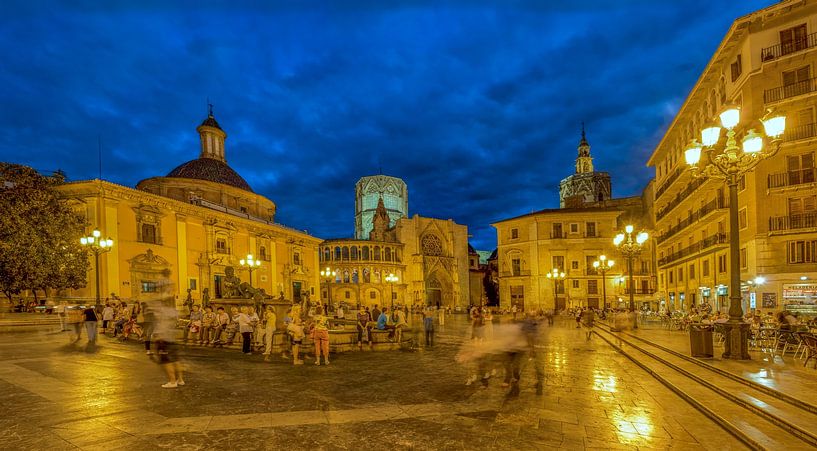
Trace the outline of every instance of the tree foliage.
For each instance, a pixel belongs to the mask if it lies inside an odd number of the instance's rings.
[[[80,243],[80,237],[84,235],[85,222],[82,216],[74,213],[68,205],[61,200],[56,187],[65,181],[62,176],[44,177],[30,167],[0,162],[0,254],[0,289],[8,298],[27,289],[37,294],[37,290],[79,288],[84,286],[89,265],[87,251]]]

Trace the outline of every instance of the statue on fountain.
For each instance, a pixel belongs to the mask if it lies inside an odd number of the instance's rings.
[[[223,282],[224,293],[223,298],[228,299],[253,299],[258,303],[269,297],[263,289],[257,289],[252,287],[249,283],[240,281],[240,278],[235,275],[235,269],[231,266],[227,266],[225,269],[225,275]]]

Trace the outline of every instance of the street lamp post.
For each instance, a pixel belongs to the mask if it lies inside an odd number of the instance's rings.
[[[320,271],[320,276],[326,279],[327,287],[327,301],[326,306],[328,307],[331,302],[331,280],[336,277],[337,272],[333,270],[328,267]]]
[[[554,299],[554,312],[557,306],[557,297],[558,287],[559,281],[564,281],[566,277],[565,273],[557,268],[553,268],[550,272],[546,274],[547,278],[553,281]]]
[[[393,312],[394,306],[394,301],[393,303],[394,298],[393,291],[393,284],[397,282],[398,281],[398,277],[392,273],[390,273],[385,277],[385,281],[389,284],[390,290],[389,292],[390,294],[391,309]]]
[[[725,110],[718,116],[722,126],[714,125],[701,130],[702,143],[693,140],[685,153],[685,160],[691,167],[693,175],[698,178],[708,178],[724,180],[729,190],[729,228],[730,281],[729,290],[730,303],[729,314],[729,321],[723,324],[725,335],[723,358],[749,360],[748,347],[749,324],[742,322],[743,311],[740,284],[738,196],[738,184],[741,176],[751,171],[764,159],[775,155],[779,149],[785,129],[785,116],[769,114],[760,121],[771,144],[764,149],[764,137],[751,128],[742,138],[742,149],[737,142],[735,128],[740,121],[740,111],[736,106]],[[720,147],[721,126],[727,130],[725,143]],[[708,162],[704,165],[699,165],[703,151],[707,154]]]
[[[103,239],[101,237],[101,232],[95,228],[90,235],[85,237],[81,237],[80,241],[82,245],[91,250],[94,255],[95,269],[96,306],[101,304],[100,287],[100,274],[99,267],[100,255],[110,251],[114,243],[111,238]]]
[[[248,254],[245,259],[241,259],[239,262],[242,267],[248,269],[249,273],[249,286],[252,287],[252,275],[253,271],[257,269],[261,266],[261,261],[254,259],[253,254]]]
[[[629,309],[634,312],[636,311],[634,296],[635,288],[633,278],[633,261],[642,252],[642,246],[647,240],[649,236],[647,232],[641,232],[633,236],[634,227],[628,224],[625,228],[625,233],[620,233],[614,238],[613,242],[620,252],[627,259],[627,268],[629,283]]]
[[[607,271],[611,269],[614,265],[614,260],[608,260],[605,255],[600,255],[599,260],[593,261],[593,267],[602,273],[602,280],[603,302],[602,308],[605,309],[607,308],[606,286],[606,275]]]

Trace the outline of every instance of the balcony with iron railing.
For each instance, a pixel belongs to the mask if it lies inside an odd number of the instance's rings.
[[[794,127],[787,127],[783,139],[786,142],[796,141],[805,139],[814,138],[817,134],[817,128],[813,122],[809,124],[805,124]]]
[[[654,199],[659,199],[669,188],[677,179],[684,171],[684,167],[679,165],[664,181],[658,188],[655,193]]]
[[[728,243],[728,233],[716,233],[704,239],[673,253],[666,256],[658,260],[658,265],[662,266],[685,257],[690,256],[716,245]]]
[[[802,38],[777,44],[769,47],[763,48],[761,51],[761,62],[767,62],[772,61],[778,58],[817,46],[817,33],[812,33]]]
[[[728,208],[729,202],[722,198],[718,199],[716,198],[706,204],[683,220],[671,227],[662,235],[658,236],[656,240],[659,244],[691,225],[715,210]]]
[[[563,231],[555,231],[551,232],[550,237],[552,239],[563,239],[567,238],[567,233]]]
[[[512,271],[504,271],[500,273],[501,278],[502,277],[526,277],[531,275],[531,271],[529,270],[516,270]]]
[[[648,289],[640,288],[636,288],[633,294],[640,295],[651,295],[655,293],[657,289],[653,288],[646,288]],[[629,287],[623,289],[624,293],[625,294],[630,294],[630,290],[631,291]]]
[[[764,91],[764,104],[770,104],[782,101],[791,98],[811,93],[817,91],[817,79],[812,78],[770,89]]]
[[[817,212],[812,212],[810,213],[772,217],[769,218],[769,234],[811,231],[817,228]]]
[[[781,173],[769,174],[767,177],[767,183],[768,189],[784,188],[787,187],[815,183],[815,178],[817,175],[817,169],[813,168],[804,168],[804,169],[789,171]]]
[[[681,192],[677,193],[675,197],[656,213],[656,220],[660,220],[668,214],[685,200],[702,185],[706,182],[705,177],[691,180],[689,183]]]

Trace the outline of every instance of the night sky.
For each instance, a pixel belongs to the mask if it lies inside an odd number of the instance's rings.
[[[101,137],[104,179],[132,187],[143,178],[162,175],[200,153],[195,127],[207,116],[207,98],[214,104],[215,116],[227,133],[227,160],[258,192],[277,202],[277,221],[323,238],[352,236],[354,225],[354,183],[362,176],[382,173],[403,178],[409,186],[409,213],[452,220],[468,226],[476,249],[493,249],[497,243],[490,222],[544,208],[558,207],[558,182],[572,172],[582,120],[586,122],[596,169],[612,173],[614,197],[639,194],[653,172],[644,166],[651,152],[735,18],[774,3],[770,0],[517,1],[473,2],[356,1],[246,2],[114,2],[73,2],[73,6],[29,0],[5,3],[0,23],[0,121],[0,160],[29,165],[41,171],[64,170],[71,181],[98,177],[97,148]]]

